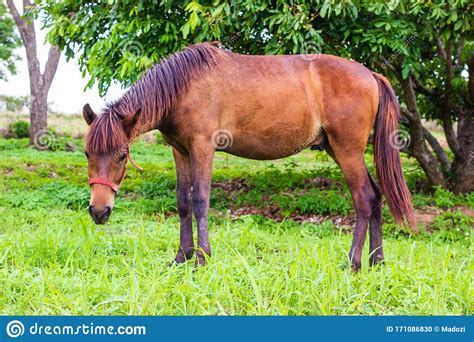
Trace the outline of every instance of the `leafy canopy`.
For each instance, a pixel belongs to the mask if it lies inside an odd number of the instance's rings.
[[[48,39],[64,48],[68,57],[73,57],[77,51],[82,72],[90,75],[89,87],[97,80],[101,93],[105,92],[113,80],[125,86],[130,85],[146,70],[165,56],[190,44],[206,41],[219,40],[227,48],[237,52],[256,54],[311,53],[325,52],[355,59],[373,69],[381,71],[391,65],[405,78],[411,73],[418,76],[427,87],[442,87],[444,80],[444,63],[438,58],[436,40],[440,39],[442,43],[454,42],[453,58],[465,58],[472,53],[472,41],[469,36],[472,5],[465,0],[430,1],[422,2],[414,0],[396,1],[346,1],[314,0],[292,1],[237,0],[225,1],[183,1],[161,0],[147,1],[141,0],[109,1],[65,0],[60,3],[50,0],[43,4],[47,14],[47,25],[52,26]],[[453,87],[465,88],[466,80],[461,74],[464,69],[464,63],[458,63],[454,75]],[[462,44],[464,56],[455,56],[455,49]],[[436,111],[426,110],[428,116]]]
[[[7,8],[4,2],[0,2],[0,80],[6,80],[7,75],[7,71],[12,74],[16,73],[15,72],[15,63],[18,59],[18,57],[14,52],[15,49],[20,46],[20,40],[14,29],[15,29],[15,24],[13,20],[10,16]]]

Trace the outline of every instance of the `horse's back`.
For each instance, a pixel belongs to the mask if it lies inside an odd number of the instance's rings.
[[[198,134],[212,136],[213,132],[223,130],[232,136],[232,144],[224,148],[227,152],[244,157],[256,159],[276,159],[294,154],[305,148],[319,143],[322,139],[324,130],[342,120],[340,116],[351,113],[351,108],[358,108],[351,101],[365,102],[364,106],[369,108],[372,95],[366,95],[368,88],[373,92],[373,88],[376,84],[369,70],[357,63],[330,55],[253,56],[228,53],[217,65],[205,75],[193,81],[176,114],[184,119],[180,124],[181,136],[189,136]]]

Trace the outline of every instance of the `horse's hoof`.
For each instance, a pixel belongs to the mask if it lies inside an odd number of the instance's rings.
[[[360,270],[360,267],[358,267],[354,265],[352,265],[351,270],[351,271],[353,274],[357,274]]]
[[[358,273],[360,271],[361,267],[361,263],[360,262],[356,263],[354,261],[351,265],[351,269],[352,273]]]
[[[181,249],[179,249],[177,254],[174,260],[177,264],[182,264],[192,259],[194,252],[193,250],[192,250],[187,253],[186,253]]]
[[[208,260],[210,257],[210,253],[208,254],[206,254],[200,251],[199,250],[196,254],[196,257],[194,266],[196,269],[200,267],[201,266],[206,266],[206,265],[209,260]]]
[[[188,259],[183,255],[178,254],[175,258],[174,261],[174,262],[178,264],[182,264],[188,261],[190,259]]]
[[[376,257],[372,258],[369,258],[369,262],[370,266],[371,267],[379,265],[384,265],[385,263],[384,258],[382,257]]]
[[[197,268],[202,267],[206,266],[206,259],[203,257],[197,257],[194,264],[195,269],[199,269]]]

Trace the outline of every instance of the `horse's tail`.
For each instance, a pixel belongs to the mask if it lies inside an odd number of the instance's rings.
[[[397,145],[398,125],[398,121],[400,114],[399,104],[392,87],[387,79],[381,75],[373,73],[379,87],[379,105],[375,124],[374,145],[374,156],[377,175],[383,192],[387,200],[388,205],[396,223],[407,221],[412,227],[416,228],[416,223],[410,193],[404,178],[400,158],[399,148]]]

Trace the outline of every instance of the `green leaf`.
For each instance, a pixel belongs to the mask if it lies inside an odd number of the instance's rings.
[[[183,35],[183,38],[186,39],[190,31],[190,27],[189,22],[187,22],[182,26],[181,31]]]
[[[326,1],[321,8],[320,13],[320,14],[322,18],[326,17],[326,14],[327,16],[330,9],[330,2]]]
[[[196,12],[192,12],[191,14],[188,22],[191,29],[192,30],[194,30],[198,25],[199,27],[200,22],[201,22],[199,17],[197,13]]]
[[[222,12],[224,8],[227,4],[225,3],[223,3],[220,5],[211,12],[211,16],[214,17],[215,17],[219,16]]]
[[[185,7],[185,10],[189,12],[194,12],[201,11],[202,9],[202,7],[198,2],[192,1]]]
[[[454,10],[454,12],[452,12],[449,18],[449,21],[452,22],[456,22],[458,18],[457,14]]]
[[[463,22],[460,18],[459,20],[457,20],[454,26],[454,30],[457,31],[458,31],[462,28],[463,24]]]
[[[402,67],[402,77],[403,79],[407,79],[408,76],[410,72],[410,64],[404,64]]]

